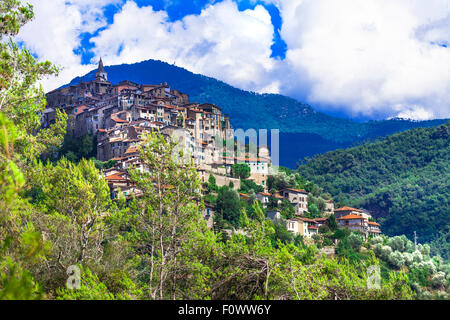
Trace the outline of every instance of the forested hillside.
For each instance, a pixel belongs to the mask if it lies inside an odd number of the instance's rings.
[[[421,241],[430,241],[438,239],[438,245],[448,259],[449,255],[450,201],[450,122],[435,128],[419,128],[390,136],[381,141],[370,143],[344,150],[337,150],[315,157],[299,167],[298,172],[330,192],[336,200],[348,205],[367,208],[382,222],[382,231],[389,235],[405,234],[411,239],[415,230]]]
[[[191,101],[203,103],[207,102],[216,104],[223,108],[224,112],[231,116],[231,122],[234,128],[279,129],[281,145],[280,150],[281,165],[294,168],[297,160],[305,157],[348,146],[366,140],[418,127],[428,127],[442,124],[446,120],[414,121],[395,119],[362,123],[334,117],[315,111],[311,106],[288,97],[275,94],[259,94],[238,89],[216,79],[193,73],[182,68],[159,61],[149,60],[138,63],[105,67],[109,80],[113,83],[118,83],[123,80],[128,80],[140,83],[156,84],[166,82],[171,86],[188,94]],[[77,84],[81,81],[89,81],[95,79],[95,70],[84,76],[73,79],[70,84]],[[291,145],[306,142],[311,143],[297,147]]]

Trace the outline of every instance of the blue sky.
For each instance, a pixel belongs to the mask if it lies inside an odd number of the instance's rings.
[[[40,59],[51,61],[64,68],[59,77],[43,80],[44,89],[50,90],[92,70],[101,55],[106,65],[137,62],[149,59],[158,59],[218,79],[245,90],[283,94],[311,104],[318,110],[343,117],[362,119],[376,119],[394,117],[425,119],[450,117],[450,7],[448,0],[339,0],[95,0],[27,0],[34,4],[36,18],[23,29],[17,38]]]

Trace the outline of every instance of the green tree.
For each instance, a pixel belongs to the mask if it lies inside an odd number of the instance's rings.
[[[218,187],[216,183],[216,179],[214,175],[212,174],[211,173],[208,179],[208,191],[211,192],[216,192],[218,191]]]
[[[336,218],[334,214],[331,214],[327,220],[327,224],[329,228],[331,231],[335,231],[337,228],[338,227],[337,224]]]
[[[5,114],[7,118],[11,120],[20,134],[17,137],[15,148],[17,153],[28,159],[38,156],[47,151],[60,146],[65,133],[67,116],[61,112],[57,112],[56,123],[45,129],[41,129],[41,115],[45,109],[46,101],[42,87],[36,82],[45,76],[57,74],[58,69],[49,62],[38,62],[26,48],[20,48],[10,37],[8,42],[4,40],[5,36],[13,36],[17,34],[20,28],[34,17],[32,5],[22,5],[20,1],[14,0],[6,0],[1,2],[0,7],[0,53],[0,111]]]
[[[234,178],[245,179],[249,178],[250,176],[250,167],[246,164],[234,164],[232,167],[232,175]]]
[[[319,218],[321,216],[320,213],[319,208],[314,204],[309,204],[308,207],[308,217],[311,218]]]
[[[236,191],[233,190],[226,186],[219,188],[216,204],[216,210],[222,213],[224,219],[237,228],[239,225],[240,209],[240,200],[239,196]]]
[[[24,176],[14,161],[16,157],[14,147],[18,131],[12,122],[0,113],[0,209],[0,299],[38,299],[42,297],[42,291],[30,273],[24,267],[43,257],[45,253],[45,245],[39,232],[31,225],[27,223],[26,216],[31,213],[31,209],[27,201],[20,196],[20,192],[24,187],[26,181]]]
[[[348,237],[348,241],[351,248],[357,252],[359,252],[364,240],[362,235],[357,233],[353,233]]]
[[[257,184],[252,180],[247,180],[243,179],[245,180],[241,180],[241,187],[239,191],[243,193],[247,193],[251,192],[251,190],[256,193],[259,192],[263,192],[265,188]]]
[[[183,159],[183,150],[178,150],[178,157],[173,156],[178,144],[170,139],[166,141],[162,134],[156,132],[147,134],[144,138],[140,152],[142,162],[146,169],[144,172],[135,169],[130,172],[132,180],[138,189],[142,191],[142,196],[136,199],[136,203],[130,213],[134,216],[136,222],[134,226],[138,234],[135,244],[140,260],[144,262],[148,296],[153,299],[173,299],[193,297],[201,292],[194,289],[205,285],[199,272],[203,271],[207,277],[207,272],[201,262],[202,256],[196,254],[204,241],[214,240],[213,235],[207,229],[206,224],[201,216],[203,205],[199,205],[195,200],[201,198],[199,193],[200,183],[193,161],[180,163],[178,159]]]
[[[48,242],[44,240],[40,231],[36,229],[31,220],[37,213],[22,195],[27,188],[29,167],[38,156],[60,146],[65,132],[67,116],[57,111],[57,122],[48,128],[40,128],[41,115],[46,105],[43,89],[37,83],[43,76],[55,74],[58,70],[48,62],[38,63],[31,53],[24,48],[20,48],[11,38],[5,39],[6,37],[15,36],[23,25],[33,18],[32,5],[23,5],[18,0],[4,0],[0,4],[0,135],[1,153],[0,158],[0,298],[5,299],[35,299],[43,297],[43,292],[28,269],[33,265],[43,261],[48,248]]]

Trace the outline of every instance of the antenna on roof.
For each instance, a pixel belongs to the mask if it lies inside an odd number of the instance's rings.
[[[414,249],[416,252],[417,248],[417,235],[415,230],[414,232]]]

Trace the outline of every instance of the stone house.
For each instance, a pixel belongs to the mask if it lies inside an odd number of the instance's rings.
[[[282,218],[281,213],[278,211],[268,211],[266,214],[267,218],[273,222],[276,221],[280,221]]]
[[[378,223],[371,221],[369,221],[367,222],[368,226],[368,231],[367,229],[368,235],[371,235],[375,237],[379,236],[381,234],[380,225]]]
[[[326,200],[325,203],[325,213],[326,215],[330,215],[334,213],[334,204],[333,200]]]
[[[287,189],[280,190],[279,193],[293,205],[296,211],[296,215],[303,215],[308,209],[308,194],[305,190],[301,189],[285,188]]]

